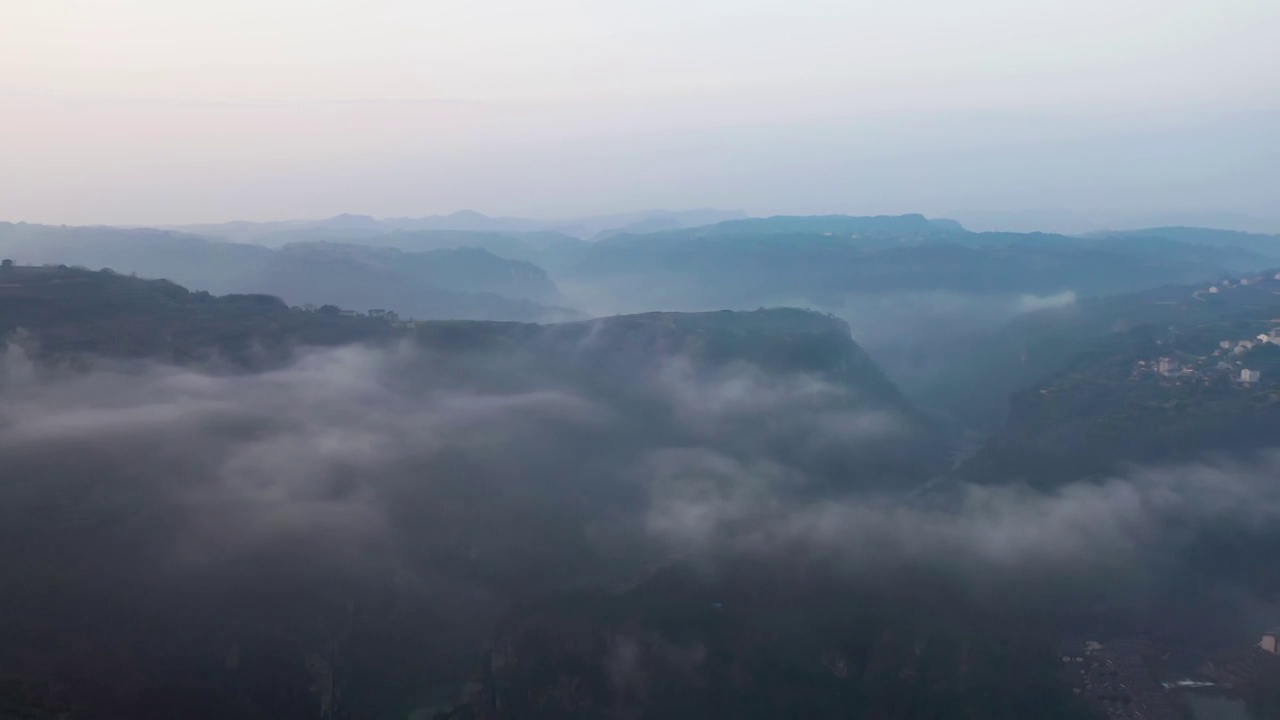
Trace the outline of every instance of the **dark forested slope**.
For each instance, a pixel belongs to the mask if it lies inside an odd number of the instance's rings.
[[[1028,317],[993,340],[987,358],[1005,354],[1005,362],[987,366],[987,371],[1025,380],[1011,396],[1006,421],[970,470],[978,475],[1068,479],[1092,473],[1113,472],[1125,462],[1190,460],[1218,452],[1257,450],[1280,442],[1280,283],[1272,272],[1207,285],[1179,286],[1082,303],[1077,307]]]

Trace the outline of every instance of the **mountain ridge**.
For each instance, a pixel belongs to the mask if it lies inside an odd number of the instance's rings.
[[[335,302],[349,307],[386,309],[418,318],[458,318],[523,320],[566,319],[577,314],[560,306],[564,299],[542,269],[523,261],[499,257],[479,250],[459,254],[442,249],[417,252],[334,243],[302,243],[275,250],[252,244],[213,241],[196,235],[151,229],[87,228],[0,224],[0,255],[22,263],[79,265],[153,277],[167,277],[186,286],[216,294],[265,293],[281,295],[294,304],[321,304]]]

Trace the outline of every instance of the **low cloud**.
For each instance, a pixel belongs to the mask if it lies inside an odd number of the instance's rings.
[[[923,572],[947,576],[953,590],[1003,599],[1071,592],[1089,598],[1088,603],[1162,602],[1153,596],[1181,586],[1176,602],[1211,592],[1274,593],[1280,578],[1267,559],[1280,547],[1280,489],[1273,480],[1280,471],[1280,452],[1267,452],[1250,459],[1134,469],[1117,477],[1076,481],[1047,491],[1022,485],[941,484],[936,496],[905,498],[903,493],[852,493],[814,497],[802,491],[811,481],[789,468],[764,461],[744,462],[700,449],[655,453],[648,470],[651,492],[645,527],[675,553],[717,566],[746,558],[787,567],[810,565],[855,583],[895,583]],[[1190,577],[1200,578],[1194,592],[1185,584]],[[1065,604],[1058,611],[1082,610],[1084,606]]]
[[[1047,309],[1064,307],[1074,304],[1077,300],[1076,294],[1072,291],[1065,291],[1057,294],[1042,296],[1025,294],[1018,297],[1015,306],[1017,313],[1024,313]]]
[[[604,396],[535,379],[491,391],[461,387],[433,373],[431,356],[407,344],[389,350],[358,347],[304,352],[285,369],[248,376],[138,363],[101,363],[90,373],[40,371],[14,348],[5,355],[0,454],[31,474],[4,482],[11,514],[27,502],[57,510],[75,491],[102,498],[138,496],[176,521],[163,529],[165,551],[204,556],[256,552],[257,544],[293,537],[337,547],[404,542],[408,517],[447,524],[494,513],[540,513],[586,527],[606,516],[640,531],[635,542],[659,541],[718,553],[795,551],[841,558],[852,567],[938,560],[989,570],[1124,564],[1213,522],[1260,528],[1280,515],[1280,490],[1267,481],[1280,455],[1265,455],[1252,462],[1138,469],[1120,477],[1040,491],[1018,486],[951,485],[945,508],[903,499],[908,486],[866,493],[856,477],[817,477],[813,458],[840,452],[855,458],[907,433],[903,417],[859,403],[847,390],[804,376],[774,377],[745,364],[703,374],[678,357],[663,363],[647,388],[666,415],[656,418]],[[470,533],[497,547],[539,541],[507,534],[519,528],[462,528],[453,537],[462,546]],[[88,464],[98,470],[89,476],[59,470]]]
[[[331,573],[336,587],[371,570],[460,582],[505,602],[577,582],[609,563],[586,538],[595,536],[628,557],[650,540],[641,528],[651,454],[705,446],[732,458],[768,457],[777,447],[797,445],[801,450],[775,461],[801,476],[810,455],[857,451],[857,446],[901,433],[900,418],[861,406],[843,390],[808,377],[772,377],[747,365],[701,375],[676,357],[620,394],[541,375],[522,360],[486,356],[464,369],[407,343],[390,349],[362,347],[304,351],[286,368],[255,374],[98,359],[90,373],[35,367],[15,344],[4,357],[0,409],[0,459],[13,471],[0,485],[6,527],[35,546],[67,548],[77,562],[162,584],[168,571],[188,580],[197,566],[211,584],[222,566],[260,561],[313,568],[318,577]],[[123,537],[113,529],[125,524],[135,531]],[[66,582],[80,581],[68,568]]]
[[[109,642],[113,626],[156,634],[160,656],[197,661],[226,635],[246,664],[255,657],[248,640],[287,625],[299,652],[312,652],[323,637],[376,637],[383,643],[445,663],[481,643],[502,613],[517,604],[576,587],[614,587],[678,557],[713,566],[745,560],[788,567],[818,562],[848,578],[886,582],[915,567],[942,568],[983,592],[1160,572],[1217,527],[1264,537],[1280,518],[1279,453],[1241,462],[1138,469],[1116,478],[1041,491],[1012,486],[950,485],[945,500],[907,497],[920,478],[884,484],[884,470],[864,471],[859,463],[911,435],[905,418],[814,377],[772,375],[747,365],[705,370],[671,357],[627,386],[568,379],[521,359],[487,355],[460,363],[408,344],[387,348],[352,347],[301,352],[288,367],[256,374],[99,360],[91,373],[38,368],[13,344],[0,366],[0,570],[19,581],[7,595],[4,628],[15,640],[0,666],[27,651],[56,654],[59,643]]]

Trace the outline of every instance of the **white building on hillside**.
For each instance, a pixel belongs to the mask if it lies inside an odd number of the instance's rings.
[[[1260,371],[1256,370],[1251,370],[1246,368],[1241,370],[1241,374],[1240,378],[1242,382],[1248,383],[1257,382],[1260,378]]]
[[[1263,650],[1272,654],[1280,654],[1280,632],[1274,630],[1264,634],[1258,646]]]

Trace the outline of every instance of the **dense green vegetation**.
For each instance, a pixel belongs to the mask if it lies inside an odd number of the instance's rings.
[[[293,310],[278,298],[265,295],[231,295],[216,297],[204,292],[192,292],[169,281],[132,278],[109,271],[96,272],[71,268],[14,266],[0,269],[0,334],[23,331],[45,357],[87,359],[96,356],[147,358],[186,362],[225,357],[239,363],[280,362],[298,345],[332,345],[388,339],[398,332],[390,321]]]
[[[1280,297],[1275,294],[1280,285],[1271,269],[1253,276],[1261,281],[1247,286],[1220,287],[1220,293],[1208,293],[1211,282],[1192,285],[1170,285],[1128,294],[1081,298],[1064,306],[1026,313],[994,329],[978,332],[948,343],[946,366],[917,390],[918,397],[928,397],[930,405],[980,428],[1003,422],[1011,393],[1039,382],[1066,367],[1080,352],[1100,352],[1089,347],[1148,324],[1158,328],[1176,325],[1185,333],[1198,326],[1213,336],[1214,325],[1240,322],[1261,331],[1280,308]],[[1230,334],[1212,339],[1212,345],[1227,337],[1242,339],[1250,336],[1244,328],[1221,328]]]
[[[1081,303],[1079,307],[1037,314],[1004,331],[1005,369],[1020,352],[1022,378],[1039,372],[1040,379],[1013,393],[1004,427],[969,469],[976,476],[1021,476],[1048,482],[1115,470],[1125,461],[1172,461],[1202,457],[1206,452],[1266,448],[1280,439],[1280,346],[1256,340],[1257,335],[1269,336],[1280,320],[1280,282],[1268,274],[1245,286],[1235,285],[1210,294],[1204,286],[1171,288]],[[1157,367],[1162,357],[1177,362],[1177,372],[1161,373]],[[1258,382],[1241,382],[1243,369],[1261,372]]]

